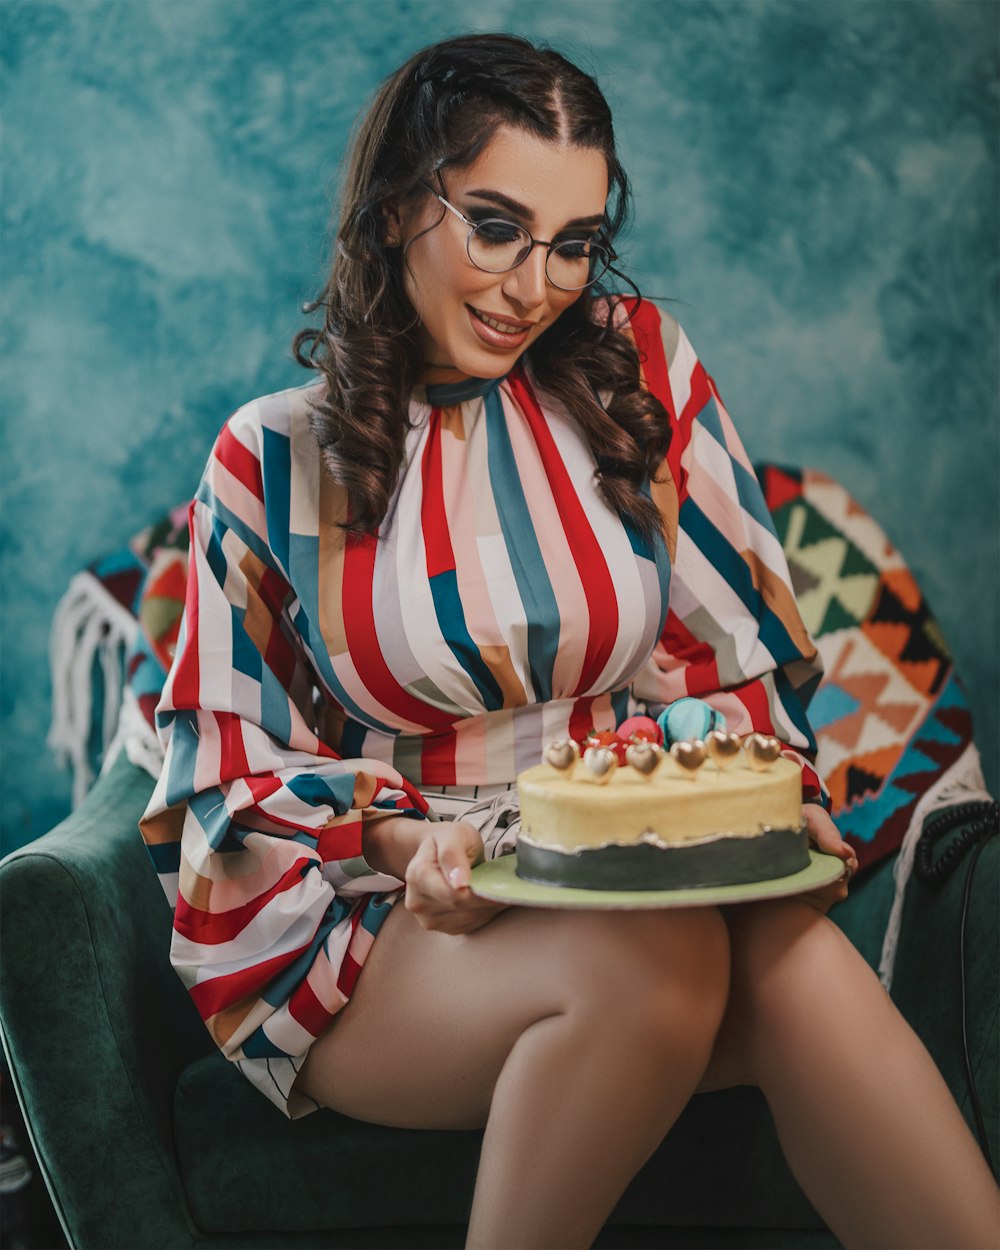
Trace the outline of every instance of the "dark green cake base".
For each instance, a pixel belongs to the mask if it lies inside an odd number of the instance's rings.
[[[550,886],[608,891],[634,891],[714,887],[769,880],[799,872],[810,864],[807,830],[804,825],[798,830],[786,829],[770,830],[752,837],[723,837],[692,845],[662,847],[644,843],[625,845],[613,844],[567,852],[534,843],[528,834],[520,834],[517,845],[517,875],[528,881]]]

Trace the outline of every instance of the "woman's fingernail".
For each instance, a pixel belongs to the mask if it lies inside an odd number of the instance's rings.
[[[462,868],[456,866],[449,871],[448,876],[448,880],[452,887],[456,889],[461,888],[467,884]]]

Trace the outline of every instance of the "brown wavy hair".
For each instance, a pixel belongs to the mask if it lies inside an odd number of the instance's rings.
[[[323,326],[301,330],[293,341],[297,362],[325,375],[324,395],[311,412],[311,424],[327,469],[347,491],[350,510],[342,528],[358,534],[375,533],[386,513],[403,458],[410,390],[425,368],[417,334],[418,322],[403,285],[404,250],[385,243],[385,207],[428,194],[421,184],[448,168],[465,168],[474,162],[501,125],[604,153],[610,189],[602,236],[611,244],[629,218],[631,198],[627,176],[617,157],[610,110],[595,80],[555,51],[504,33],[454,38],[419,51],[383,83],[355,132],[344,178],[332,266],[323,292],[305,311],[323,310]],[[663,461],[671,434],[664,406],[642,388],[634,341],[611,322],[608,292],[596,283],[562,314],[526,353],[537,383],[573,414],[594,455],[600,490],[607,503],[650,539],[663,525],[646,487]],[[619,270],[611,270],[636,292],[634,285]]]

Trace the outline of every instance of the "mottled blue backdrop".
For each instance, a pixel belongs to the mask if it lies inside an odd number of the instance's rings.
[[[998,693],[997,4],[946,0],[703,0],[492,0],[138,0],[132,3],[6,1],[1,7],[4,123],[3,346],[3,840],[12,847],[40,834],[68,808],[69,780],[52,766],[44,744],[51,702],[45,644],[52,609],[73,572],[192,491],[213,437],[230,410],[256,394],[305,379],[288,352],[302,303],[320,284],[331,201],[351,119],[379,80],[420,45],[460,31],[501,28],[552,42],[594,69],[609,95],[637,195],[638,216],[625,255],[646,292],[677,299],[676,310],[718,383],[754,457],[818,466],[837,476],[881,521],[925,588],[969,688],[990,781],[997,788]]]

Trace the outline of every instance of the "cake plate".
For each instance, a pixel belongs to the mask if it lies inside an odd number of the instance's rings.
[[[837,857],[810,848],[810,863],[806,868],[786,876],[734,885],[652,890],[598,890],[548,886],[521,879],[516,874],[516,852],[480,864],[472,869],[470,888],[477,896],[493,901],[515,905],[548,908],[627,910],[670,908],[730,904],[783,897],[818,889],[835,882],[844,872],[844,863]]]

